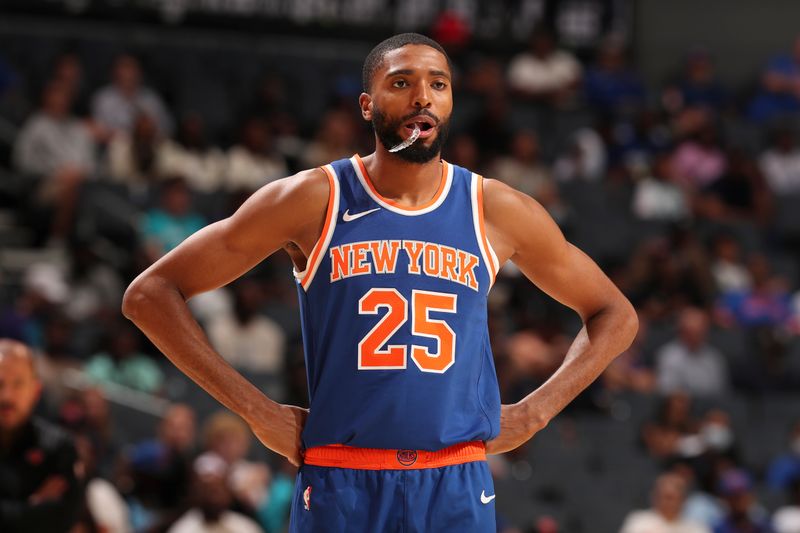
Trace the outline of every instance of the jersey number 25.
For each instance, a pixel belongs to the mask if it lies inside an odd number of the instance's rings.
[[[358,344],[358,369],[363,370],[386,370],[407,368],[407,357],[408,347],[404,345],[387,345],[388,341],[409,318],[409,301],[394,288],[371,288],[359,301],[359,313],[365,315],[377,315],[380,308],[387,308],[386,313]],[[454,363],[456,338],[455,333],[444,320],[430,319],[429,311],[452,313],[456,313],[457,295],[452,294],[419,290],[412,290],[411,306],[412,334],[436,339],[438,346],[438,353],[433,353],[425,346],[411,345],[411,358],[419,369],[424,372],[443,373]]]

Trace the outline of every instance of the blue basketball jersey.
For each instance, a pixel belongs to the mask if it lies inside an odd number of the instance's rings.
[[[497,260],[483,229],[481,176],[442,161],[442,176],[437,196],[426,205],[411,210],[382,197],[374,187],[359,156],[323,166],[330,183],[330,196],[324,229],[309,258],[305,272],[296,272],[311,410],[302,435],[304,448],[333,444],[373,448],[437,450],[462,442],[493,439],[499,431],[500,397],[487,328],[487,294],[498,270]]]

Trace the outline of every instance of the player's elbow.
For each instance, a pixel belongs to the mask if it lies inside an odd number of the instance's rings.
[[[123,296],[121,311],[124,316],[135,323],[138,317],[142,315],[142,309],[147,305],[147,298],[141,286],[142,283],[139,277],[128,286]]]
[[[152,310],[154,305],[158,305],[157,300],[158,289],[154,286],[157,282],[145,272],[132,282],[126,290],[123,296],[121,311],[123,315],[134,323],[138,323],[140,319]]]
[[[638,315],[635,309],[628,299],[623,297],[620,303],[619,337],[623,345],[622,351],[626,350],[633,342],[638,332],[639,326],[639,322]]]

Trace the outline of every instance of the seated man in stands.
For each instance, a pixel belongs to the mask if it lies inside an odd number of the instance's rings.
[[[67,237],[72,225],[81,183],[95,171],[96,165],[95,145],[88,126],[71,114],[72,94],[64,83],[50,82],[43,91],[41,108],[25,122],[14,145],[14,162],[17,170],[39,180],[35,188],[34,198],[35,202],[54,212],[52,225],[50,229],[50,237],[58,241]]]
[[[74,443],[56,428],[33,416],[32,412],[40,396],[41,384],[36,374],[33,358],[28,347],[16,341],[0,338],[0,529],[3,533],[66,531],[76,522],[83,503],[84,493],[76,474],[81,471]]]

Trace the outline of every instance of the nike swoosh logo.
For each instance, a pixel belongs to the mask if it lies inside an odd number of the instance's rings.
[[[355,220],[362,217],[379,210],[382,208],[375,208],[370,210],[359,213],[351,215],[349,213],[349,209],[344,212],[343,216],[343,222],[349,222]]]
[[[487,497],[485,494],[485,490],[484,492],[483,490],[480,496],[481,502],[483,504],[487,504],[494,500],[496,496],[496,494]]]

